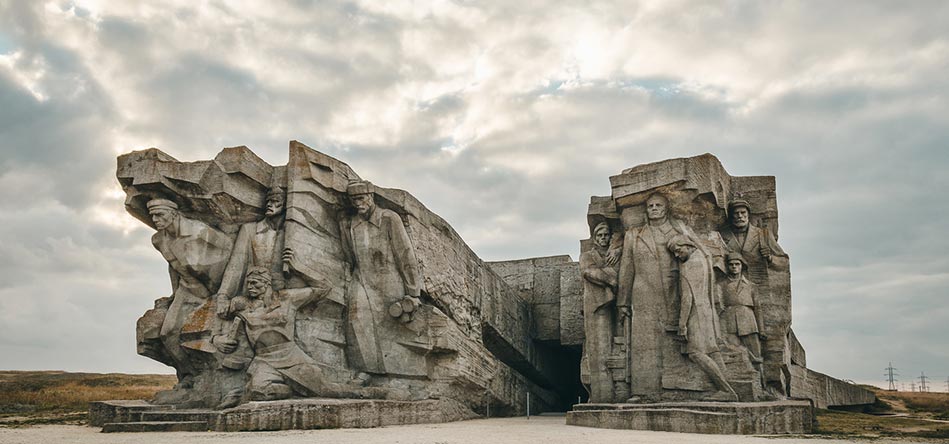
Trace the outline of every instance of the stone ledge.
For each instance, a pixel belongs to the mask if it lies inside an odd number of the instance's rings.
[[[410,401],[332,399],[313,398],[262,402],[251,402],[234,408],[219,411],[207,410],[177,410],[140,401],[106,401],[90,403],[90,425],[97,426],[110,425],[110,431],[138,431],[136,426],[122,427],[117,424],[148,422],[149,431],[161,431],[160,423],[174,423],[189,419],[207,420],[207,430],[220,431],[259,431],[305,429],[352,428],[366,428],[396,425],[448,422],[476,418],[476,414],[459,402],[450,399]],[[161,422],[154,419],[166,419]]]
[[[567,425],[602,428],[712,434],[803,434],[812,432],[814,427],[814,410],[810,401],[775,401],[769,402],[734,403],[716,402],[687,402],[640,404],[579,404],[574,406],[574,410],[567,413],[566,421]]]

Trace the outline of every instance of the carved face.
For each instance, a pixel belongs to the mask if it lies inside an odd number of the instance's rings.
[[[749,223],[749,213],[748,208],[739,206],[734,208],[732,212],[732,223],[734,227],[742,229],[747,227]]]
[[[374,201],[371,194],[359,194],[351,197],[352,202],[359,215],[364,217],[371,213],[375,205]]]
[[[167,208],[155,208],[150,211],[151,218],[157,230],[164,230],[172,226],[177,216],[177,211]]]
[[[727,265],[728,273],[732,276],[737,276],[741,274],[742,270],[742,261],[735,259],[729,260]]]
[[[676,245],[673,251],[674,255],[681,261],[686,261],[690,256],[695,249],[694,247],[687,245]]]
[[[597,246],[604,248],[609,246],[612,235],[609,230],[602,229],[595,234],[595,242]]]
[[[270,287],[270,283],[264,279],[254,276],[252,276],[247,279],[246,284],[246,292],[250,298],[258,298],[265,294]]]
[[[273,194],[268,197],[266,203],[265,216],[270,217],[278,215],[284,212],[285,202],[285,196],[282,194]]]
[[[646,212],[649,220],[658,220],[663,218],[666,216],[667,208],[667,200],[660,196],[653,196],[646,201]]]

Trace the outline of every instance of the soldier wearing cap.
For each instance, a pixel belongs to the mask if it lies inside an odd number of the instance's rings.
[[[211,297],[220,285],[225,266],[231,250],[232,242],[226,235],[200,221],[187,218],[179,213],[177,204],[167,199],[153,199],[147,203],[147,208],[157,231],[152,238],[153,245],[168,262],[173,293],[170,298],[163,298],[156,302],[156,309],[166,310],[159,329],[140,325],[139,331],[159,331],[158,338],[142,337],[142,353],[176,368],[180,380],[175,393],[168,401],[180,400],[180,389],[189,389],[201,360],[187,356],[186,350],[207,354],[214,353],[214,348],[210,343],[210,327],[205,316],[192,316],[200,309],[214,310],[207,305]]]
[[[787,256],[767,229],[754,226],[750,222],[750,214],[751,208],[749,202],[742,200],[734,200],[728,204],[728,212],[730,225],[720,233],[729,251],[740,252],[748,263],[755,263],[763,261],[768,265],[776,265],[776,258],[781,257],[786,258]]]
[[[741,254],[736,252],[729,252],[726,257],[727,278],[720,280],[717,286],[718,296],[721,302],[720,315],[722,329],[727,341],[734,345],[742,345],[748,350],[750,359],[754,364],[762,363],[760,338],[764,329],[757,293],[757,286],[746,278],[743,273],[745,262]]]
[[[404,347],[395,342],[393,335],[386,332],[401,327],[402,323],[411,319],[411,312],[419,305],[420,287],[419,266],[413,246],[401,218],[393,211],[377,207],[374,200],[374,186],[367,181],[354,181],[346,188],[356,213],[341,219],[340,228],[344,249],[352,264],[347,291],[347,311],[350,330],[350,359],[355,367],[366,372],[380,374],[392,373],[407,375],[425,374],[424,358],[408,351],[401,353],[396,350]],[[389,313],[397,304],[399,309]]]
[[[583,279],[583,309],[585,340],[584,351],[590,371],[590,402],[613,402],[613,380],[606,361],[611,352],[611,346],[613,339],[613,326],[615,315],[615,293],[618,282],[618,268],[607,263],[607,256],[613,232],[605,221],[596,225],[593,231],[593,247],[580,255],[580,268]]]
[[[740,253],[745,264],[745,276],[756,285],[759,304],[771,302],[771,274],[786,272],[788,265],[788,257],[767,228],[760,228],[750,223],[751,205],[745,200],[737,199],[728,204],[728,225],[719,231],[728,251]],[[772,319],[771,324],[759,322],[760,333],[764,333],[773,340],[763,343],[763,355],[759,355],[764,361],[763,371],[766,383],[778,394],[787,395],[790,376],[788,365],[789,359],[786,352],[786,336],[790,327],[788,322]]]
[[[240,228],[224,275],[222,284],[216,295],[217,313],[219,317],[226,318],[229,300],[239,294],[247,270],[252,267],[261,267],[271,270],[270,280],[274,290],[279,291],[286,287],[285,277],[283,270],[285,262],[289,263],[293,252],[285,246],[285,232],[284,228],[285,218],[286,190],[276,185],[268,191],[265,202],[265,215],[260,221],[243,224]]]

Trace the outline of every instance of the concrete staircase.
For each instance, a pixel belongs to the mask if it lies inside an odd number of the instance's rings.
[[[152,405],[142,401],[112,401],[105,403],[93,403],[90,408],[90,425],[102,427],[102,433],[127,432],[161,432],[184,431],[210,431],[211,416],[218,414],[210,410],[179,410],[166,406]]]

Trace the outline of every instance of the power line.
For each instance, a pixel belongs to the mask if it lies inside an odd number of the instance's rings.
[[[887,373],[883,375],[887,377],[889,384],[888,390],[893,391],[897,391],[895,381],[898,380],[894,377],[899,374],[895,372],[896,368],[892,368],[892,362],[889,362],[889,366],[885,369]]]
[[[911,392],[916,392],[916,386],[915,382],[911,382]]]
[[[919,377],[920,381],[920,392],[925,392],[929,391],[929,387],[927,383],[928,378],[929,377],[925,376],[924,372],[921,372],[921,376]]]

